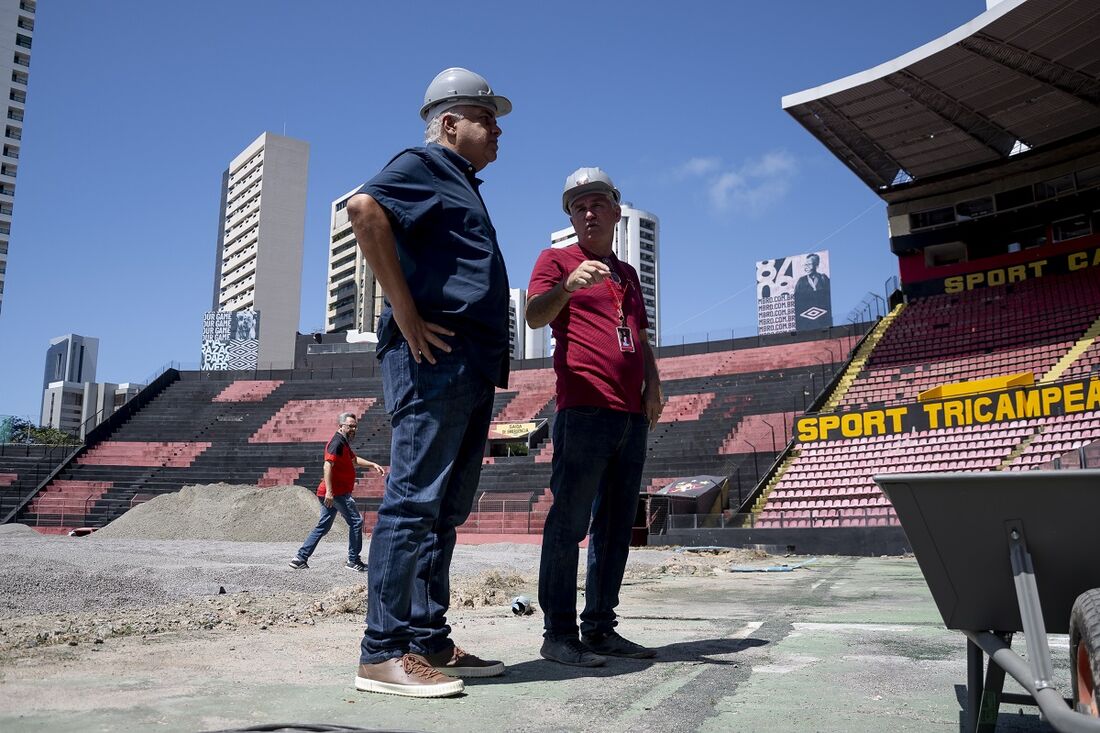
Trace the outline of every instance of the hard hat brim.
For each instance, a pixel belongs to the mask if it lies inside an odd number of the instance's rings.
[[[420,114],[423,120],[427,121],[432,109],[445,103],[451,106],[470,105],[484,107],[493,111],[497,117],[502,117],[512,112],[512,104],[508,98],[500,95],[481,95],[483,96],[457,97],[451,97],[433,101],[422,106]]]
[[[562,200],[562,207],[564,212],[570,216],[572,215],[569,209],[569,205],[572,201],[581,196],[592,193],[601,193],[607,195],[616,206],[620,205],[621,194],[617,189],[602,181],[592,181],[592,182],[575,187],[563,193]]]

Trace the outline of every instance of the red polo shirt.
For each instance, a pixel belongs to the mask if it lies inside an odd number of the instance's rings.
[[[341,496],[351,494],[354,488],[356,477],[356,457],[343,433],[337,432],[325,447],[324,460],[332,463],[331,477],[333,484],[333,496]],[[319,497],[323,497],[326,493],[326,485],[323,477],[316,492]]]
[[[568,302],[550,324],[556,343],[553,360],[556,377],[557,410],[572,407],[602,407],[634,413],[642,413],[642,394],[645,366],[639,334],[649,327],[637,273],[631,266],[619,260],[612,254],[609,259],[612,271],[619,275],[620,285],[605,282],[574,292]],[[600,259],[575,244],[564,248],[543,250],[535,264],[528,288],[528,299],[545,293],[563,280],[585,260]],[[634,344],[634,352],[621,351],[617,329],[620,325],[616,305],[617,297],[622,297],[622,307]]]

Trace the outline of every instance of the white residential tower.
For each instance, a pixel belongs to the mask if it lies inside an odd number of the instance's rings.
[[[5,82],[8,90],[7,111],[0,163],[0,309],[2,309],[15,190],[15,181],[20,153],[36,8],[35,0],[0,0],[0,78]]]
[[[265,132],[234,158],[223,175],[219,231],[213,294],[213,311],[258,311],[259,321],[257,367],[262,368],[292,368],[294,363],[295,343],[299,320],[305,212],[309,146],[307,142]]]

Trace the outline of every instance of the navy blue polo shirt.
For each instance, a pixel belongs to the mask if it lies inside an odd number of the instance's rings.
[[[431,142],[424,147],[405,150],[388,163],[384,169],[357,191],[369,195],[387,211],[396,241],[399,262],[422,319],[448,327],[456,336],[440,338],[465,351],[470,364],[497,386],[506,386],[509,366],[509,339],[508,316],[509,289],[505,264],[496,239],[496,233],[478,189],[481,182],[470,163],[451,149]],[[403,341],[387,299],[378,324],[378,358]]]

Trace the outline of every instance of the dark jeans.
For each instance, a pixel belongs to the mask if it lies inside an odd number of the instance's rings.
[[[581,633],[607,633],[617,625],[615,612],[629,549],[631,530],[637,509],[648,431],[645,415],[600,408],[575,408],[559,410],[554,422],[551,488],[554,499],[544,527],[539,580],[539,601],[544,613],[544,635],[548,638],[577,637],[577,572],[579,545],[592,525],[588,551],[585,607],[581,615]]]
[[[337,513],[341,514],[347,522],[349,527],[349,542],[348,557],[349,561],[356,562],[360,561],[360,555],[362,548],[362,533],[363,519],[357,508],[353,496],[349,494],[342,496],[333,496],[333,507],[325,506],[322,498],[318,497],[321,504],[319,521],[297,553],[297,557],[301,560],[307,560],[314,552],[319,542],[330,530]]]
[[[478,483],[495,391],[489,380],[473,370],[458,348],[449,354],[435,350],[437,365],[424,361],[418,366],[404,343],[384,354],[382,364],[384,393],[393,428],[390,473],[369,548],[368,602],[367,625],[361,647],[361,663],[377,663],[407,653],[432,654],[452,647],[445,616],[450,600],[449,570],[458,527],[468,518]]]

